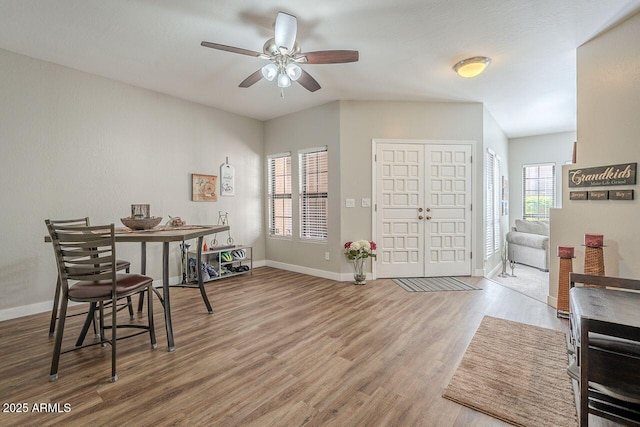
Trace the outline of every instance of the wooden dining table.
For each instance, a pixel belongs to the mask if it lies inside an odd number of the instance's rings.
[[[171,242],[179,242],[197,239],[197,266],[200,266],[203,246],[203,240],[205,236],[229,230],[229,225],[193,225],[189,226],[169,227],[158,227],[147,230],[133,230],[125,228],[117,228],[115,234],[115,242],[137,242],[141,244],[141,274],[146,276],[146,243],[162,243],[163,247],[162,256],[162,294],[154,287],[154,292],[161,301],[164,311],[168,348],[169,352],[175,351],[175,345],[171,315],[169,273],[169,246]],[[204,285],[201,268],[196,268],[197,274],[197,286],[192,286],[199,288],[203,300],[209,314],[214,312],[208,299]],[[142,312],[142,296],[137,310]],[[45,236],[45,241],[51,241],[49,236]]]

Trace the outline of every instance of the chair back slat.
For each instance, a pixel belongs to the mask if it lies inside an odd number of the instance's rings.
[[[114,224],[103,226],[70,225],[62,221],[53,222],[45,220],[52,241],[62,286],[68,292],[68,280],[90,281],[109,280],[113,281],[113,289],[115,293],[116,264]]]

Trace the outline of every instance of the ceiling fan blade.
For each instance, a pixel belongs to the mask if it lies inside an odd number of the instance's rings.
[[[215,43],[205,41],[201,41],[201,46],[207,47],[219,50],[246,55],[250,56],[259,57],[264,54],[258,52],[249,50]]]
[[[276,19],[274,35],[276,46],[277,48],[283,47],[290,51],[293,49],[297,33],[297,20],[295,16],[283,12],[279,12]]]
[[[299,58],[306,57],[306,61],[300,61],[312,64],[319,64],[342,63],[357,62],[359,59],[359,52],[354,50],[327,50],[325,51],[321,51],[302,53],[296,56]]]
[[[308,73],[303,69],[301,69],[301,75],[296,81],[306,89],[311,92],[314,92],[320,89],[321,87],[317,81]]]
[[[246,88],[247,88],[258,82],[259,80],[263,78],[262,71],[261,69],[260,69],[253,73],[240,83],[239,87]]]

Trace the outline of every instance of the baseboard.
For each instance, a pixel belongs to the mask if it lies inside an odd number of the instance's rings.
[[[270,260],[266,260],[266,266],[280,269],[295,272],[328,279],[338,281],[344,281],[353,279],[353,274],[348,275],[348,278],[344,279],[345,275],[338,273],[301,266],[284,263]],[[367,274],[368,278],[369,278],[370,274]]]
[[[9,320],[22,317],[51,311],[53,304],[53,300],[50,300],[42,302],[21,306],[4,309],[0,310],[0,321]],[[169,277],[169,284],[174,285],[178,284],[182,281],[180,276]],[[260,261],[254,261],[253,266],[254,268],[266,266],[266,264],[264,260]],[[162,279],[152,281],[155,288],[162,288]],[[69,302],[70,307],[81,303]]]
[[[500,271],[502,266],[501,263],[500,263],[491,270],[488,274],[484,274],[484,277],[489,278],[493,277],[499,271]]]
[[[547,298],[547,305],[557,309],[557,297],[555,297],[548,295]]]

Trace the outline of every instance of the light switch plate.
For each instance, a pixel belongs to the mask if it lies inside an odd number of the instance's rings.
[[[361,206],[364,207],[371,207],[371,199],[369,198],[362,198],[361,202]]]
[[[351,199],[353,198],[349,199],[345,199],[345,207],[348,208],[354,208],[355,206],[355,199]]]

